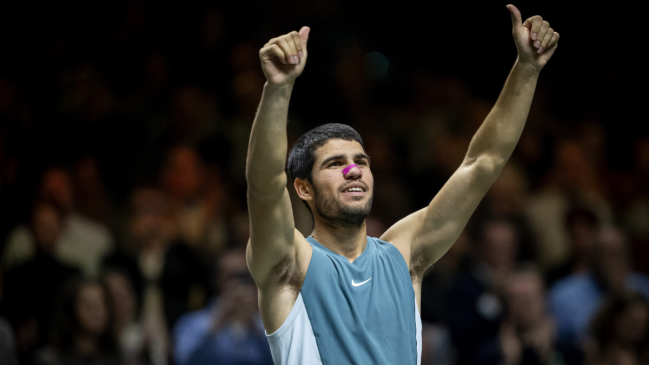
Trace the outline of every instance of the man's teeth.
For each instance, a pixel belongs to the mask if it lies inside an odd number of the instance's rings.
[[[362,192],[362,189],[360,188],[351,188],[346,191],[348,192]]]

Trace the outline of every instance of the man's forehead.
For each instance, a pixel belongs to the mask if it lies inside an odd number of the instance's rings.
[[[356,141],[351,141],[340,139],[329,139],[324,145],[317,148],[315,152],[316,156],[316,161],[320,161],[334,155],[350,155],[354,156],[360,153],[365,154],[364,150],[360,143]]]

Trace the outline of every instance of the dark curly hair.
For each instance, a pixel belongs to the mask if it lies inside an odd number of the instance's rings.
[[[289,154],[287,166],[287,173],[292,180],[298,178],[307,180],[312,184],[312,171],[316,157],[315,152],[317,148],[322,146],[327,143],[330,139],[340,139],[348,141],[356,141],[364,148],[364,143],[359,133],[351,127],[347,125],[336,123],[331,123],[322,125],[309,131],[300,137],[295,143]]]

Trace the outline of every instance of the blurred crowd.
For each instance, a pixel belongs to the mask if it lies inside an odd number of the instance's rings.
[[[248,226],[244,169],[249,132],[264,82],[257,57],[258,48],[300,17],[322,33],[309,45],[312,58],[296,88],[289,116],[289,144],[309,129],[325,122],[347,122],[363,135],[376,183],[373,211],[368,220],[368,234],[377,237],[400,218],[427,205],[462,161],[472,136],[489,111],[502,83],[492,85],[492,97],[480,96],[463,78],[423,67],[399,67],[364,44],[348,29],[330,24],[342,11],[332,1],[313,9],[288,1],[284,8],[269,10],[260,2],[250,12],[251,19],[274,18],[261,29],[251,29],[227,14],[243,11],[246,5],[211,2],[176,8],[133,1],[84,9],[102,18],[77,18],[47,3],[21,12],[15,23],[23,34],[23,56],[2,63],[0,70],[0,364],[86,364],[108,365],[273,364],[257,306],[256,290],[245,261]],[[518,148],[454,246],[428,273],[422,287],[423,364],[525,364],[648,365],[649,355],[649,135],[637,134],[622,142],[609,139],[614,122],[598,117],[597,109],[565,115],[554,106],[550,87],[541,83]],[[295,219],[301,232],[309,235],[312,220],[301,204],[294,202]]]

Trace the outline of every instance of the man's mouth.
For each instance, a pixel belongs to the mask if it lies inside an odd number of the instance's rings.
[[[362,196],[367,190],[366,186],[364,184],[360,183],[353,183],[343,189],[342,188],[342,193],[346,195],[357,196]]]

